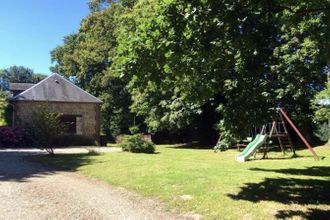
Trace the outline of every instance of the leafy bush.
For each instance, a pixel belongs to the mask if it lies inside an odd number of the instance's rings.
[[[0,91],[0,125],[3,126],[8,125],[12,125],[13,107],[9,102],[9,92]]]
[[[328,141],[330,144],[330,102],[330,81],[328,81],[325,89],[317,93],[311,103],[314,111],[314,117],[313,119],[317,126],[317,130],[314,132],[317,137],[322,141]]]
[[[41,106],[34,111],[33,111],[32,115],[29,121],[25,122],[25,126],[27,133],[28,137],[32,140],[34,146],[44,149],[50,154],[54,154],[54,147],[55,147],[54,143],[57,138],[63,134],[65,130],[65,126],[61,123],[60,118],[60,114],[56,113],[52,113],[48,111],[48,109],[43,106]]]
[[[138,126],[133,126],[129,128],[130,133],[134,135],[135,134],[137,134],[140,130]]]
[[[330,128],[328,124],[328,123],[324,122],[326,123],[319,123],[317,126],[317,130],[313,133],[322,141],[329,141],[330,139]]]
[[[155,146],[152,142],[144,140],[142,135],[140,134],[137,134],[133,135],[128,135],[124,136],[121,145],[123,151],[127,151],[135,153],[154,153],[155,151]]]
[[[0,129],[0,147],[20,147],[24,146],[25,142],[25,137],[24,132],[22,129],[15,127],[5,126],[1,126]]]
[[[219,139],[215,146],[214,147],[214,152],[221,151],[221,152],[223,151],[227,151],[225,150],[229,149],[230,146],[225,142],[224,141],[224,140]]]
[[[330,80],[327,84],[325,89],[317,93],[311,103],[312,105],[313,110],[315,111],[314,120],[314,121],[319,122],[328,122],[328,121],[330,117],[330,103],[329,105],[330,99]]]
[[[83,135],[74,135],[64,134],[55,138],[53,144],[58,147],[59,146],[91,146],[95,145],[95,141],[91,138]]]

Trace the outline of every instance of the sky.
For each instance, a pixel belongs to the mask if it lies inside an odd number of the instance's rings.
[[[0,69],[9,67],[13,65],[21,65],[33,69],[35,73],[51,74],[49,68],[51,65],[50,51],[63,42],[63,37],[69,34],[75,33],[78,29],[81,21],[89,12],[87,4],[88,0],[0,0]]]

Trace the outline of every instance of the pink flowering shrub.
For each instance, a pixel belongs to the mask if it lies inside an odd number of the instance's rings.
[[[16,127],[4,126],[0,126],[0,147],[6,148],[11,147],[20,147],[24,145],[25,139],[24,131],[21,129]]]

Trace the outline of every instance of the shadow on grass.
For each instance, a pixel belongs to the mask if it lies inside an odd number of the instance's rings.
[[[309,177],[308,179],[290,178],[265,178],[265,180],[259,183],[247,183],[243,186],[238,194],[228,194],[229,197],[235,200],[245,200],[253,202],[268,201],[273,201],[288,205],[292,204],[305,205],[330,205],[330,201],[329,197],[330,193],[330,178],[329,180],[330,167],[310,167],[305,169],[265,169],[253,168],[252,171],[265,172],[274,172],[283,174]],[[295,216],[308,219],[312,218],[319,219],[323,219],[322,217],[329,215],[329,211],[317,209],[310,209],[306,211],[280,210],[276,215],[277,218],[291,218]],[[324,177],[324,179],[313,179],[313,177]]]
[[[59,171],[67,170],[74,171],[79,167],[83,165],[88,164],[92,162],[92,158],[87,154],[62,155],[58,155],[50,156],[47,154],[42,154],[34,152],[29,152],[17,150],[9,152],[5,151],[0,151],[0,182],[26,182],[30,181],[29,178],[36,177],[43,177],[54,174]]]
[[[330,210],[312,209],[308,209],[308,211],[304,212],[300,210],[280,210],[275,216],[276,218],[281,219],[285,219],[297,217],[304,219],[312,219],[323,220],[329,219],[330,214]]]
[[[251,157],[250,161],[251,160],[288,160],[300,158],[306,158],[311,157],[313,156],[308,156],[292,155],[287,155],[289,154],[284,155],[280,153],[275,154],[271,154],[274,152],[268,152],[267,157],[265,158],[263,158],[263,153],[259,153],[259,151],[256,156],[257,157]]]
[[[204,145],[198,142],[191,142],[193,143],[189,143],[177,144],[172,146],[169,148],[176,149],[189,149],[204,150],[208,150],[213,149],[214,146],[208,145]]]
[[[329,196],[330,194],[329,181],[323,180],[310,179],[284,178],[266,178],[263,182],[259,183],[248,183],[242,187],[240,192],[236,195],[229,195],[232,199],[239,200],[246,200],[254,202],[265,201],[274,201],[279,202],[285,204],[298,204],[302,205],[315,204],[330,204]]]
[[[92,153],[66,154],[56,154],[52,156],[48,155],[38,155],[33,157],[29,157],[29,161],[37,162],[50,167],[57,170],[58,171],[74,171],[78,170],[79,167],[93,163],[95,160],[94,156],[99,156],[99,154],[94,152],[90,152]]]
[[[296,175],[312,176],[319,177],[330,177],[330,167],[314,166],[315,167],[311,167],[304,169],[271,169],[253,168],[249,169],[253,171],[268,172],[274,172],[283,174]]]

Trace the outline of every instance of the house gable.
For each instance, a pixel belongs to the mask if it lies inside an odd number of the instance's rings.
[[[38,83],[21,93],[12,98],[15,101],[36,101],[59,102],[70,102],[91,103],[102,103],[102,101],[94,96],[83,90],[66,79],[58,74],[54,73]]]

